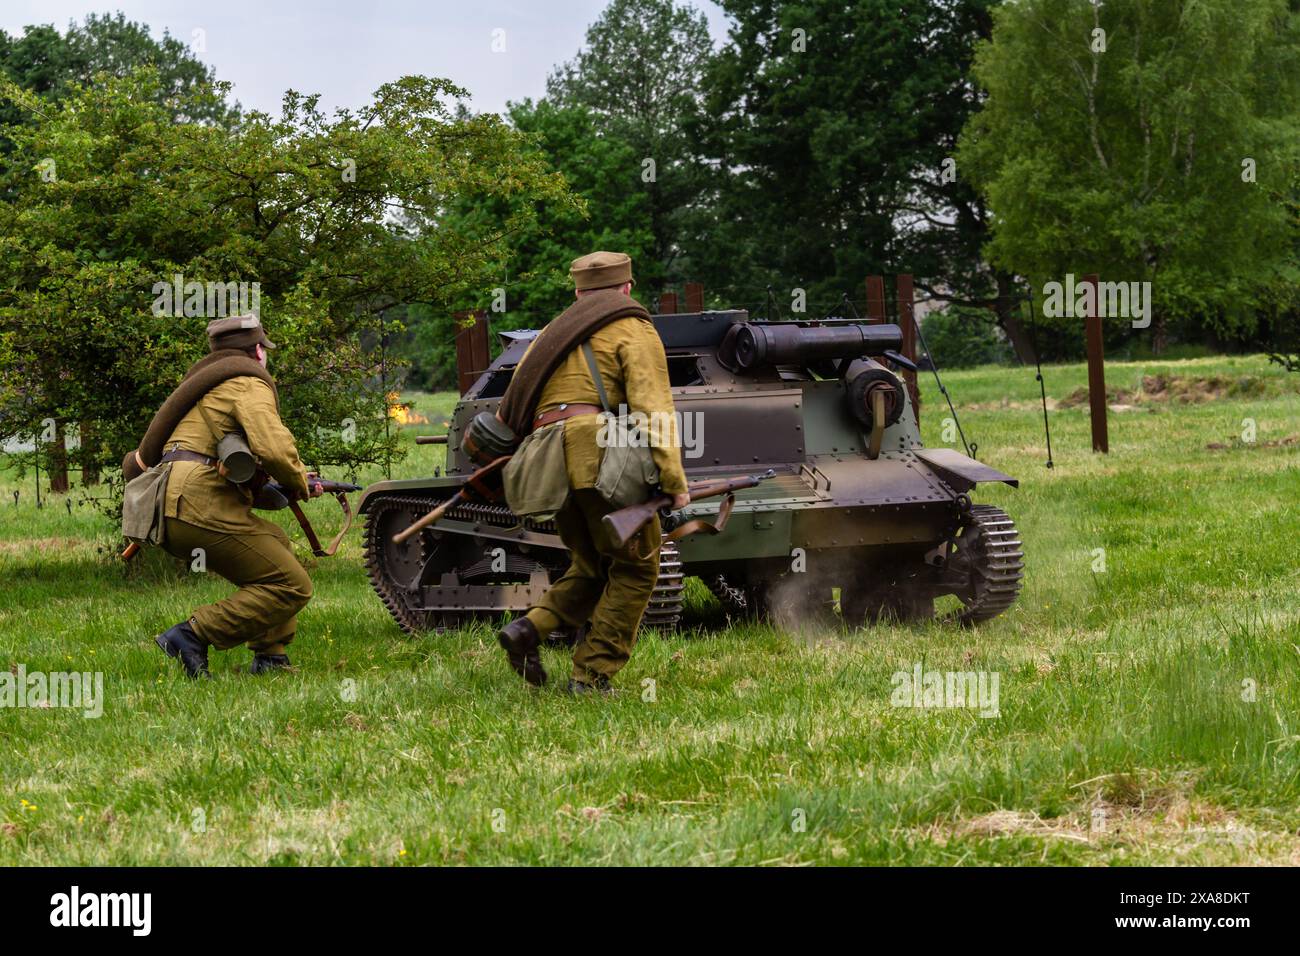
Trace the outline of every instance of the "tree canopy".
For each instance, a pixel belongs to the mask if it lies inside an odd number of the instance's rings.
[[[6,130],[16,150],[0,182],[9,198],[0,208],[0,434],[40,433],[44,422],[92,424],[87,463],[110,465],[136,444],[151,415],[188,365],[207,351],[203,328],[213,314],[178,314],[157,309],[158,282],[259,283],[261,316],[279,346],[273,356],[286,420],[299,436],[305,459],[316,464],[354,465],[390,454],[385,438],[386,388],[377,347],[394,324],[388,312],[401,303],[424,303],[441,311],[490,282],[503,239],[532,219],[537,203],[568,201],[568,189],[537,155],[524,149],[524,136],[494,116],[457,115],[455,104],[465,93],[444,80],[410,77],[382,86],[366,108],[325,117],[313,97],[287,93],[280,117],[248,112],[236,128],[175,121],[160,100],[158,72],[146,68],[119,79],[103,73],[51,105],[9,81],[0,85],[0,97],[30,109],[33,120]],[[509,216],[477,227],[440,228],[440,212],[470,194],[511,207]],[[194,98],[222,98],[221,87],[195,89]]]
[[[1171,315],[1197,314],[1210,327],[1225,333],[1253,320],[1249,303],[1294,260],[1294,227],[1285,202],[1296,181],[1300,24],[1285,0],[1109,0],[1104,5],[1058,0],[1027,0],[997,8],[992,41],[981,48],[973,72],[989,96],[965,133],[960,164],[974,176],[996,216],[986,253],[994,264],[1041,282],[1095,271],[1108,280],[1152,283],[1158,337]]]

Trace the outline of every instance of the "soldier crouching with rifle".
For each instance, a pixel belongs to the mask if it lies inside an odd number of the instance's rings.
[[[577,302],[541,331],[516,370],[497,415],[515,434],[535,441],[532,455],[524,444],[504,472],[507,500],[517,515],[554,515],[560,537],[572,555],[568,570],[525,615],[509,623],[498,636],[513,669],[529,683],[539,687],[547,678],[538,653],[542,637],[558,630],[576,633],[570,693],[609,692],[611,678],[627,663],[658,576],[661,530],[658,520],[647,522],[626,545],[619,545],[601,520],[622,506],[649,498],[654,487],[643,482],[630,499],[611,501],[597,486],[602,483],[609,423],[598,413],[623,406],[654,421],[672,423],[650,435],[650,451],[660,492],[672,498],[673,509],[685,508],[690,499],[679,449],[665,350],[646,309],[630,297],[633,280],[629,256],[599,251],[571,263]]]
[[[211,354],[193,366],[153,420],[139,449],[127,455],[122,472],[129,483],[124,506],[124,530],[129,537],[153,542],[188,563],[200,552],[207,567],[240,587],[230,598],[195,609],[191,617],[157,636],[156,643],[168,655],[179,659],[188,677],[208,676],[208,647],[226,650],[246,643],[254,654],[251,671],[255,675],[291,666],[285,650],[296,634],[296,616],[312,597],[312,582],[293,552],[287,535],[276,525],[252,514],[254,492],[246,485],[237,485],[224,440],[241,435],[251,474],[252,457],[295,499],[320,496],[323,484],[304,470],[292,435],[280,420],[277,389],[266,368],[267,349],[275,347],[254,315],[215,320],[207,326]],[[131,481],[146,474],[160,481]]]

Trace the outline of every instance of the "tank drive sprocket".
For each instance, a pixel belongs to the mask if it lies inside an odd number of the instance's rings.
[[[989,620],[1009,609],[1016,601],[1023,582],[1024,554],[1019,533],[1011,517],[1002,509],[989,505],[973,505],[957,534],[948,561],[948,570],[968,576],[968,586],[957,594],[965,608],[954,616],[959,624],[970,625]]]
[[[436,500],[417,497],[384,497],[376,501],[366,515],[363,540],[365,566],[372,586],[391,615],[402,630],[409,635],[416,636],[431,630],[440,630],[460,623],[455,615],[435,614],[414,605],[409,585],[418,580],[431,556],[429,543],[424,533],[399,545],[392,541],[393,536],[408,526],[437,504]]]

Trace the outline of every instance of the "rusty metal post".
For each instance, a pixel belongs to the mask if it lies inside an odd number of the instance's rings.
[[[883,277],[878,275],[867,276],[866,285],[866,307],[868,323],[883,323],[885,319],[885,293]]]
[[[1094,452],[1108,453],[1108,409],[1104,373],[1104,348],[1103,325],[1099,312],[1098,293],[1099,277],[1095,273],[1083,277],[1083,283],[1092,286],[1092,306],[1086,319],[1086,335],[1092,446]]]
[[[668,291],[660,293],[659,300],[659,314],[677,314],[679,309],[678,304],[678,297],[676,292]]]
[[[704,311],[704,288],[701,283],[693,282],[687,282],[684,286],[684,294],[686,306],[686,312],[691,313],[700,313]]]
[[[914,312],[914,291],[913,276],[909,274],[899,274],[896,278],[896,285],[898,322],[902,332],[901,354],[915,363],[917,359],[917,339]],[[903,369],[903,375],[913,407],[915,420],[919,426],[920,396],[916,373]]]
[[[459,326],[455,338],[458,389],[463,396],[490,364],[490,335],[486,313],[480,310],[470,312],[459,312],[454,314]]]

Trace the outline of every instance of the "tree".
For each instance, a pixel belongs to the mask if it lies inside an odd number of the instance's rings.
[[[509,220],[517,224],[503,240],[490,285],[475,290],[458,303],[458,311],[486,310],[494,331],[542,326],[574,300],[567,267],[577,257],[597,249],[614,249],[631,254],[638,273],[652,258],[645,191],[626,189],[625,172],[632,161],[631,148],[617,139],[597,136],[598,119],[584,107],[527,101],[509,105],[508,120],[525,140],[529,153],[561,174],[571,193],[556,201],[537,204],[532,197],[466,195],[444,216],[443,227],[450,231],[481,230]],[[406,315],[409,332],[398,340],[398,352],[411,361],[411,382],[420,388],[451,388],[456,383],[453,340],[458,324],[453,313],[414,305]],[[522,215],[521,202],[534,208],[535,216]]]
[[[712,43],[703,14],[668,0],[613,0],[586,32],[586,46],[574,60],[558,68],[548,82],[547,99],[558,108],[580,108],[593,118],[588,122],[580,113],[542,114],[542,121],[561,119],[577,124],[574,131],[613,150],[620,163],[616,170],[605,163],[604,170],[617,175],[605,185],[629,197],[641,194],[633,209],[595,207],[592,211],[595,221],[617,228],[637,228],[613,217],[626,213],[644,216],[652,241],[637,269],[639,285],[652,298],[669,282],[681,277],[681,240],[686,217],[699,205],[705,186],[705,173],[693,154],[683,128],[698,111],[705,74],[712,52]]]
[[[494,116],[457,117],[448,105],[466,94],[446,81],[412,76],[380,87],[371,106],[326,118],[314,98],[287,92],[280,118],[249,112],[236,132],[217,125],[174,123],[159,99],[160,76],[147,69],[120,79],[103,75],[51,106],[11,83],[0,84],[0,97],[29,108],[34,120],[6,130],[16,146],[13,160],[1,177],[0,226],[0,434],[41,434],[45,423],[91,425],[86,460],[100,466],[115,464],[139,439],[150,417],[187,366],[207,350],[202,328],[213,315],[213,297],[239,282],[259,283],[261,316],[280,348],[273,354],[284,414],[309,463],[351,467],[392,453],[384,437],[387,405],[374,347],[394,325],[388,312],[403,302],[445,309],[488,284],[504,238],[534,215],[534,205],[568,198],[562,182],[537,156],[525,153],[523,137]],[[478,229],[442,229],[442,213],[468,194],[510,201],[511,216]],[[173,279],[208,284],[195,303],[188,292],[159,307]],[[194,98],[219,101],[225,90],[196,88]]]
[[[1041,281],[1095,272],[1112,281],[1152,282],[1154,345],[1162,346],[1170,317],[1191,314],[1222,333],[1254,320],[1245,303],[1276,275],[1294,248],[1284,202],[1295,174],[1298,64],[1297,19],[1284,0],[1111,0],[1103,4],[1060,0],[1027,0],[997,8],[992,40],[978,54],[974,73],[989,96],[964,133],[960,159],[996,214],[987,256],[1004,269]]]
[[[156,70],[158,103],[165,106],[174,121],[188,120],[229,125],[237,120],[239,108],[208,95],[215,78],[213,71],[196,58],[186,44],[164,32],[162,40],[154,40],[147,26],[129,20],[121,12],[114,16],[89,14],[82,24],[71,23],[65,35],[49,25],[27,26],[22,37],[11,37],[0,30],[0,75],[51,102],[69,95],[77,85],[86,85],[99,73],[121,78],[144,66]],[[24,121],[29,117],[15,103],[0,104],[0,125]]]
[[[873,273],[913,272],[921,288],[939,297],[993,304],[998,288],[978,256],[987,225],[982,203],[953,164],[956,138],[977,100],[966,74],[977,38],[988,33],[990,0],[949,0],[923,4],[881,0],[787,4],[772,0],[720,0],[732,23],[729,38],[710,71],[707,103],[693,129],[716,166],[714,220],[702,220],[690,246],[707,287],[751,300],[770,284],[785,298],[794,286],[807,289],[809,301],[832,305],[846,294],[860,301],[864,277]]]

